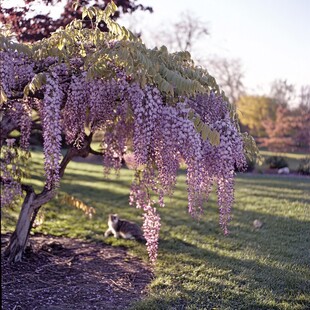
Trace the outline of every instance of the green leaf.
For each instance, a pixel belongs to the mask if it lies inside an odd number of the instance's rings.
[[[8,99],[1,85],[0,87],[0,106],[2,106]]]
[[[208,137],[207,127],[203,126],[201,133],[203,141],[206,141]]]
[[[114,13],[115,12],[116,12],[118,8],[116,4],[115,5],[114,1],[111,1],[110,3],[112,7]]]
[[[81,20],[74,19],[76,20],[73,21],[73,25],[76,29],[81,30],[83,26],[83,24]]]
[[[82,12],[82,19],[83,19],[88,15],[88,11],[86,7],[83,7]]]
[[[220,135],[217,131],[213,130],[212,132],[211,130],[209,137],[208,137],[211,144],[215,146],[218,146],[220,143]]]
[[[62,50],[64,46],[64,40],[62,39],[58,42],[57,47],[59,50]]]
[[[76,0],[73,4],[73,9],[76,11],[79,5],[79,0]]]
[[[198,126],[201,121],[201,119],[199,115],[195,117],[197,118],[194,119],[194,123],[195,127],[199,127]]]
[[[189,119],[192,120],[194,118],[195,112],[192,110],[190,110],[188,116]]]
[[[35,75],[31,81],[25,86],[24,91],[24,96],[28,96],[30,91],[33,93],[34,93],[42,87],[42,85],[46,83],[46,77],[45,73],[39,73]]]
[[[80,55],[83,57],[87,57],[85,56],[87,55],[85,49],[81,49],[80,51]]]
[[[104,11],[107,17],[109,17],[114,14],[117,10],[118,9],[114,2],[112,0],[106,7]]]
[[[94,7],[90,7],[87,11],[87,14],[90,19],[91,21],[92,19],[95,15],[95,8]]]

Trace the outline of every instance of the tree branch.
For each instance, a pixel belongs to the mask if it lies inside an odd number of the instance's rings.
[[[90,149],[90,153],[94,155],[102,156],[105,154],[103,152],[99,152],[95,150],[94,151],[91,147]]]
[[[44,95],[43,92],[37,91],[35,93],[29,92],[28,97],[33,98],[40,99],[40,100],[44,99]],[[24,93],[22,92],[15,92],[14,95],[8,97],[8,100],[14,100],[23,99],[24,97]]]

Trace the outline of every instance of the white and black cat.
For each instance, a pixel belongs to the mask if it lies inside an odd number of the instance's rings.
[[[109,215],[108,224],[108,228],[103,236],[107,237],[113,234],[115,238],[120,238],[136,240],[142,242],[146,241],[145,240],[143,233],[140,227],[135,223],[126,220],[120,219],[118,215],[116,214],[111,214]]]

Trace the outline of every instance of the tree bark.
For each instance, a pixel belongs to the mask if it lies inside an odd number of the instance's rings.
[[[32,187],[23,185],[23,188],[27,193],[23,203],[21,209],[15,230],[11,236],[9,244],[4,253],[5,256],[7,256],[10,262],[17,262],[22,260],[22,256],[26,247],[29,236],[32,226],[33,222],[38,211],[42,205],[46,203],[53,198],[55,194],[55,190],[47,190],[46,188],[38,195],[36,195]]]

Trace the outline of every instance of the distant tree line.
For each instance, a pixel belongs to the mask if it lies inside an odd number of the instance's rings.
[[[239,117],[242,127],[255,137],[257,142],[262,146],[274,151],[304,151],[309,152],[310,148],[310,85],[303,86],[296,97],[293,85],[289,85],[285,80],[274,81],[269,96],[255,96],[243,95],[236,103]],[[291,104],[294,97],[295,105]]]

